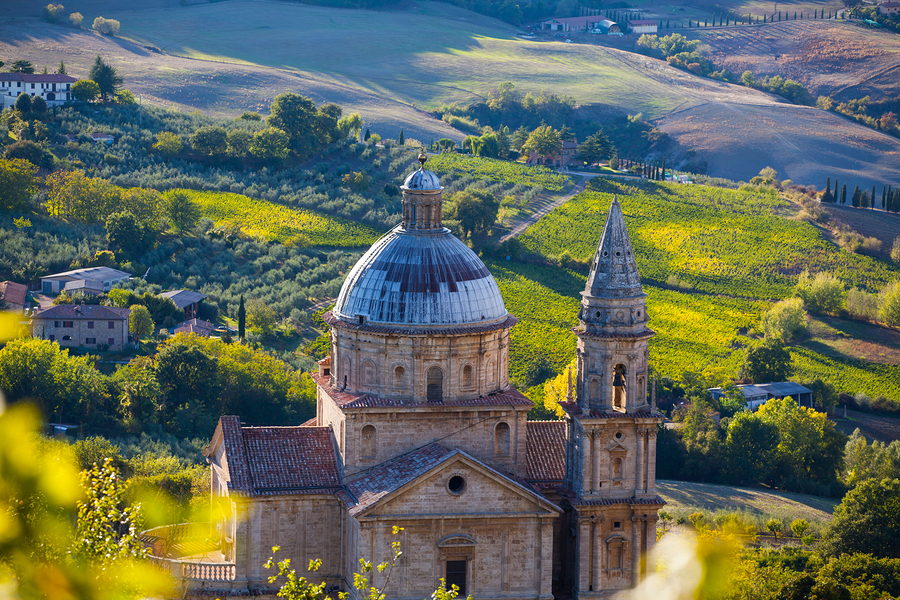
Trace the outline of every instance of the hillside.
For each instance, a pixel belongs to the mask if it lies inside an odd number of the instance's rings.
[[[612,106],[653,119],[685,148],[693,148],[709,162],[711,175],[747,180],[768,164],[796,182],[820,184],[826,176],[841,176],[847,169],[866,172],[871,182],[887,182],[900,167],[900,142],[821,111],[786,104],[764,93],[703,78],[669,67],[665,62],[598,45],[527,41],[516,38],[514,27],[439,2],[414,4],[405,10],[377,11],[329,8],[248,0],[235,1],[164,9],[152,2],[147,10],[126,12],[104,11],[104,16],[121,20],[123,38],[104,38],[83,30],[48,25],[36,19],[9,18],[0,23],[0,56],[22,58],[50,67],[65,59],[72,73],[83,74],[98,53],[108,58],[125,76],[128,87],[148,101],[176,108],[234,115],[248,109],[265,109],[276,94],[288,90],[306,94],[318,102],[331,101],[364,115],[368,126],[386,137],[396,137],[402,127],[407,136],[426,141],[443,137],[463,138],[462,133],[420,111],[446,102],[482,100],[501,81],[512,81],[521,91],[546,91],[573,96],[579,104]]]

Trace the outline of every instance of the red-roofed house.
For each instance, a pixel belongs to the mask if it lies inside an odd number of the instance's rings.
[[[105,348],[114,352],[123,350],[129,340],[128,329],[129,309],[106,306],[77,304],[62,304],[35,312],[31,320],[31,332],[33,337],[57,342],[61,347],[83,347],[99,349]]]
[[[888,2],[883,2],[878,5],[878,12],[881,14],[891,14],[891,15],[900,13],[900,2],[890,1],[886,1]]]
[[[2,108],[8,108],[13,106],[20,93],[26,93],[32,96],[42,96],[49,106],[57,106],[71,100],[71,86],[77,79],[67,75],[51,74],[0,73],[0,98],[2,98]]]
[[[27,293],[27,287],[26,285],[8,281],[0,282],[0,309],[10,311],[22,312],[26,303]]]
[[[640,280],[618,201],[611,206],[578,313],[578,375],[564,403],[565,421],[528,421],[534,403],[514,388],[508,375],[510,332],[517,320],[507,312],[495,280],[479,257],[441,225],[441,180],[423,166],[403,182],[403,222],[378,241],[349,272],[333,309],[321,316],[330,326],[330,356],[318,362],[316,417],[294,427],[248,427],[236,416],[222,416],[205,454],[211,466],[213,504],[225,509],[206,533],[205,556],[184,557],[183,525],[149,531],[141,537],[154,550],[155,561],[186,581],[188,596],[268,595],[274,593],[262,564],[276,544],[300,577],[327,584],[332,592],[347,591],[362,558],[377,564],[391,558],[391,542],[399,540],[404,554],[388,581],[384,573],[370,572],[371,584],[393,599],[416,600],[429,597],[442,580],[478,600],[550,600],[555,597],[603,600],[641,580],[641,555],[653,546],[658,509],[664,504],[655,489],[655,433],[662,417],[647,396],[649,331]],[[317,572],[306,569],[314,557],[323,560]],[[404,528],[396,538],[390,533],[395,526]]]

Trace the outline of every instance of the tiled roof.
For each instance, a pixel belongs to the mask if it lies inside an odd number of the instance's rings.
[[[354,516],[375,504],[378,500],[405,485],[439,464],[457,452],[447,448],[437,443],[433,443],[420,449],[386,462],[377,467],[363,476],[347,484],[347,488],[355,498],[357,504],[350,509],[350,514]]]
[[[655,332],[645,326],[642,330],[635,332],[596,331],[590,331],[580,327],[576,327],[571,330],[577,335],[584,337],[591,337],[609,339],[636,339],[647,338],[655,336]]]
[[[340,408],[345,409],[394,407],[421,407],[458,407],[481,406],[532,406],[533,402],[511,386],[503,391],[474,398],[454,401],[432,402],[415,402],[397,399],[383,398],[368,394],[354,394],[338,391],[331,388],[330,377],[321,376],[316,373],[311,373],[313,380],[328,393]]]
[[[241,431],[245,447],[253,495],[266,495],[284,493],[329,493],[342,486],[341,475],[330,427],[243,427]]]
[[[502,321],[484,325],[477,324],[445,328],[406,328],[399,326],[388,326],[376,325],[368,323],[360,324],[339,319],[330,311],[323,314],[322,318],[330,325],[344,329],[375,333],[381,333],[401,335],[450,335],[485,332],[511,328],[519,321],[516,317],[509,315]]]
[[[528,421],[526,425],[526,451],[527,479],[532,482],[551,483],[561,483],[565,477],[566,431],[567,426],[566,421]]]
[[[317,426],[317,417],[313,417],[299,426],[304,427],[313,427]]]
[[[129,319],[130,309],[106,306],[94,305],[69,304],[54,306],[40,311],[34,314],[32,318],[39,319],[68,319],[115,320]]]
[[[0,299],[2,299],[9,304],[24,305],[27,294],[27,286],[25,285],[9,281],[0,282]]]
[[[597,506],[620,505],[665,505],[666,503],[662,497],[657,496],[652,498],[643,498],[639,499],[634,497],[624,498],[606,498],[591,500],[583,500],[572,503],[576,506]]]
[[[72,83],[77,81],[77,79],[68,75],[58,74],[37,74],[15,73],[2,73],[0,76],[0,81],[22,81],[28,83]]]
[[[239,417],[235,416],[221,416],[219,423],[222,429],[223,438],[228,465],[228,471],[231,489],[250,493],[251,488],[249,470]]]

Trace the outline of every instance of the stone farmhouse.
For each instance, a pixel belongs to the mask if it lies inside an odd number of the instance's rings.
[[[112,351],[122,351],[129,340],[128,320],[131,310],[122,308],[94,305],[75,304],[73,305],[59,305],[35,312],[30,321],[32,336],[57,342],[61,347],[83,347],[96,349],[103,347]]]
[[[0,310],[5,310],[15,312],[22,312],[27,301],[28,289],[26,285],[4,280],[0,285]]]
[[[41,96],[50,107],[63,104],[71,99],[71,86],[78,80],[68,75],[52,74],[0,73],[0,98],[2,98],[2,109],[12,107],[20,94],[24,92],[32,96]]]
[[[656,429],[664,417],[648,399],[648,343],[651,337],[640,279],[619,202],[613,201],[592,265],[578,317],[577,372],[561,421],[528,421],[527,414],[533,403],[510,384],[508,373],[510,330],[518,320],[507,311],[495,280],[479,257],[442,225],[442,190],[438,176],[423,167],[407,176],[402,189],[402,222],[369,249],[347,276],[333,310],[322,316],[331,326],[331,349],[316,375],[318,413],[309,422],[294,427],[247,427],[235,416],[222,416],[205,452],[211,468],[213,502],[225,510],[215,523],[163,527],[142,533],[142,540],[153,549],[154,561],[183,580],[186,597],[271,596],[275,592],[262,565],[280,544],[279,560],[289,557],[299,576],[328,583],[328,590],[353,592],[352,581],[361,559],[379,562],[389,558],[391,541],[400,541],[404,552],[386,585],[387,598],[418,600],[429,597],[441,578],[477,599],[606,599],[642,578],[641,556],[654,545],[658,510],[664,505],[655,488]],[[323,560],[318,572],[305,570],[314,557]],[[384,585],[384,575],[376,573],[371,584]]]
[[[878,12],[881,14],[887,14],[891,15],[900,13],[900,2],[892,1],[886,1],[888,2],[883,2],[878,5]]]

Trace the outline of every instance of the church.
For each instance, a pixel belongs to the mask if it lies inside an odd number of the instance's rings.
[[[245,427],[236,416],[222,416],[206,453],[211,466],[213,499],[227,510],[215,525],[224,560],[233,565],[226,581],[204,581],[197,595],[272,595],[264,563],[280,545],[276,560],[289,558],[298,575],[327,583],[329,592],[350,591],[361,558],[379,563],[391,556],[391,543],[399,540],[403,553],[386,583],[386,598],[416,600],[428,598],[442,579],[476,599],[533,600],[607,598],[641,579],[642,557],[654,544],[658,511],[664,503],[655,490],[656,430],[663,417],[648,398],[648,344],[651,337],[643,290],[619,202],[613,200],[582,297],[577,333],[577,371],[560,421],[528,421],[531,401],[510,385],[508,374],[510,331],[518,320],[507,311],[495,280],[479,257],[442,225],[442,186],[422,155],[420,168],[407,176],[402,189],[402,222],[376,242],[348,274],[333,310],[323,316],[331,327],[331,354],[318,364],[316,418],[295,427]],[[319,570],[307,572],[310,559],[322,560]],[[383,574],[375,574],[373,584],[381,588]]]

